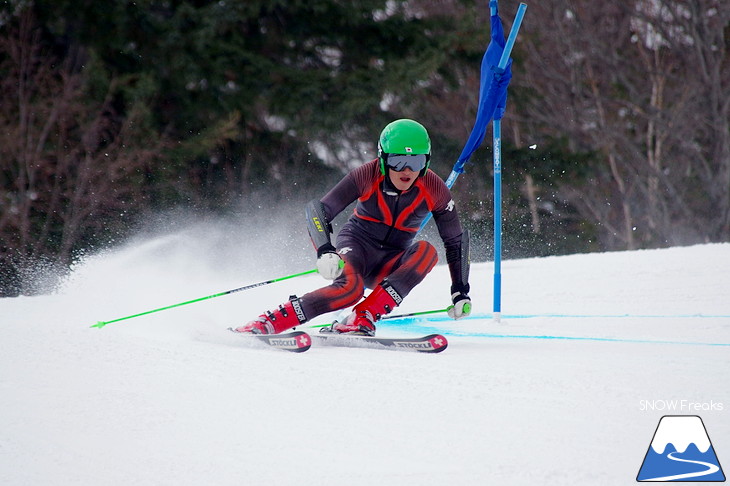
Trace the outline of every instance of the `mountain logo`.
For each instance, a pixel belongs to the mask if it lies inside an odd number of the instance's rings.
[[[686,481],[701,482],[724,482],[726,479],[704,425],[700,416],[668,416],[661,417],[637,477],[637,482],[682,482]]]

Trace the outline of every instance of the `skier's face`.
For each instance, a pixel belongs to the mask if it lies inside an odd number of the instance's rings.
[[[389,173],[390,179],[393,184],[397,190],[401,191],[405,191],[409,189],[413,184],[418,176],[418,172],[415,172],[408,168],[401,171],[396,171],[389,167]]]

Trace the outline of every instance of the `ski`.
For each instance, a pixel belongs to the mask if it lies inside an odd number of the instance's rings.
[[[335,346],[406,351],[413,351],[427,353],[439,353],[446,349],[448,342],[444,336],[439,334],[432,334],[418,337],[404,338],[395,338],[346,334],[341,334],[325,331],[312,336],[319,344]]]
[[[257,334],[236,332],[233,328],[227,328],[231,331],[254,343],[260,343],[273,348],[298,353],[304,352],[310,349],[312,341],[311,336],[307,333],[303,331],[297,331],[280,334]]]

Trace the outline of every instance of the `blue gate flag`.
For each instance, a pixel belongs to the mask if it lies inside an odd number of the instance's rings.
[[[491,38],[482,60],[481,69],[479,102],[475,124],[461,154],[454,165],[449,176],[445,181],[448,188],[452,188],[459,175],[464,172],[464,166],[474,152],[483,141],[489,123],[493,118],[497,126],[505,111],[507,96],[507,88],[512,76],[511,69],[512,61],[509,57],[517,37],[527,5],[523,3],[520,4],[508,38],[504,40],[504,32],[501,20],[498,14],[497,0],[490,0],[491,24]],[[430,212],[422,223],[419,232],[423,229],[430,220]]]
[[[456,163],[452,169],[454,173],[463,173],[465,163],[469,161],[472,154],[482,143],[486,133],[487,126],[492,119],[502,119],[506,107],[507,89],[512,76],[511,70],[512,60],[508,58],[506,62],[502,58],[506,43],[502,23],[497,10],[497,0],[492,0],[490,4],[491,12],[491,39],[481,63],[481,72],[479,102],[475,124],[469,137]],[[500,67],[500,61],[506,64]]]

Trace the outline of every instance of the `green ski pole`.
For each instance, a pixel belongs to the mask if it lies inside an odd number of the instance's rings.
[[[427,311],[423,311],[397,315],[387,316],[387,315],[382,317],[381,320],[402,318],[418,316],[447,312],[448,308],[444,309],[439,309]]]
[[[310,274],[317,272],[317,269],[307,271],[261,282],[226,291],[180,303],[171,305],[128,316],[115,319],[108,321],[100,321],[89,327],[96,328],[101,328],[111,323],[122,321],[149,314],[206,300],[226,295],[259,287],[285,280]]]
[[[380,320],[394,319],[410,317],[432,314],[447,312],[448,308],[444,309],[441,309],[425,311],[415,312],[411,313],[394,315],[390,316],[383,316]],[[306,327],[313,329],[327,327],[332,325],[332,323],[325,324],[319,324]]]

